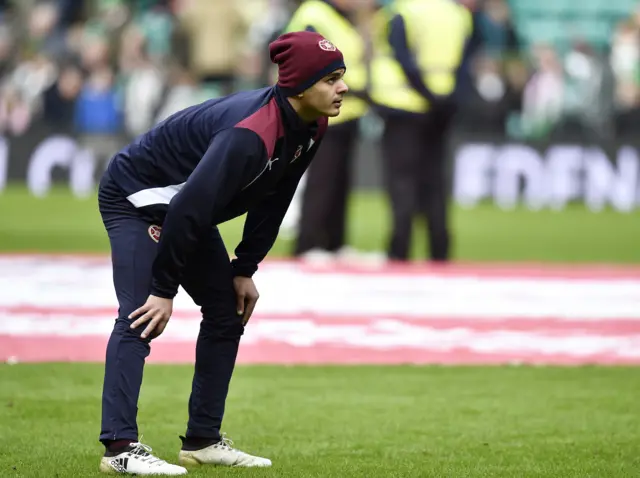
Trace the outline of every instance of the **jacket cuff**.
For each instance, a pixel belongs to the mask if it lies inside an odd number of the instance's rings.
[[[254,264],[241,263],[237,262],[237,259],[235,259],[231,262],[233,270],[234,276],[239,276],[251,278],[254,275],[258,268],[258,266]]]
[[[159,297],[167,299],[173,299],[177,294],[177,290],[165,287],[162,287],[154,281],[152,281],[152,285],[151,287],[150,294]]]

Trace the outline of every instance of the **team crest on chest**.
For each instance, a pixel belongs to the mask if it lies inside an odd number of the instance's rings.
[[[162,227],[155,225],[150,225],[148,229],[149,236],[157,243],[159,242]]]
[[[294,154],[293,161],[297,160],[301,155],[302,153],[303,145],[299,145],[296,150]]]

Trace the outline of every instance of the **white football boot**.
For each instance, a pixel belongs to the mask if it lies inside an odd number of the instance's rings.
[[[108,453],[102,458],[99,469],[102,473],[117,474],[154,475],[174,476],[187,474],[187,470],[183,467],[171,464],[151,454],[152,449],[148,446],[138,442],[130,444],[129,448],[122,452],[112,456]]]
[[[184,466],[191,467],[202,465],[214,465],[238,467],[269,467],[273,464],[270,459],[250,455],[237,449],[232,448],[233,442],[223,434],[221,440],[217,443],[201,449],[192,451],[188,450],[181,450],[179,453],[179,463]]]

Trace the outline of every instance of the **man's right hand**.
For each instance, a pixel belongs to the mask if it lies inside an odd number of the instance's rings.
[[[128,319],[132,319],[141,316],[131,324],[131,328],[135,329],[142,324],[151,321],[142,333],[141,338],[145,339],[150,336],[154,338],[162,334],[172,314],[173,299],[168,299],[150,295],[145,304],[130,314]]]

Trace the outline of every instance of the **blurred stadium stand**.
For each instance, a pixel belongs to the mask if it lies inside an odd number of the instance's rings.
[[[299,1],[266,0],[0,0],[0,133],[9,153],[2,183],[26,180],[35,148],[53,133],[71,136],[102,164],[118,146],[182,107],[234,91],[268,85],[274,80],[265,47],[285,25]],[[469,141],[499,143],[508,141],[542,143],[560,142],[595,143],[614,153],[624,144],[637,142],[635,133],[640,115],[640,9],[636,0],[459,0],[474,11],[477,47],[460,88],[461,113],[456,124],[452,150]],[[380,183],[379,171],[370,167],[380,126],[372,114],[363,125],[363,138],[356,181],[359,187],[377,187]]]

